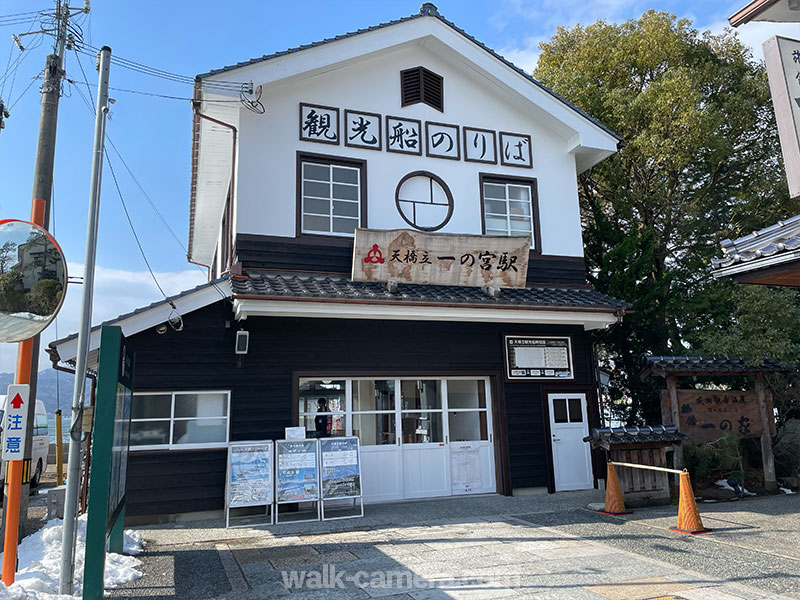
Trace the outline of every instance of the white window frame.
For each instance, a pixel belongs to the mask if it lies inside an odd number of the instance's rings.
[[[520,202],[520,200],[510,198],[509,191],[510,186],[527,188],[529,193],[529,214],[531,249],[536,251],[536,211],[534,206],[536,190],[535,183],[503,178],[502,176],[483,178],[480,183],[480,189],[484,230],[484,235],[499,235],[512,236],[510,202]],[[486,198],[485,189],[486,184],[503,186],[505,191],[505,199]],[[506,228],[504,233],[500,233],[496,229],[490,233],[487,222],[487,218],[504,218],[506,222]],[[488,212],[487,201],[504,202],[506,210],[505,214],[492,213]]]
[[[376,449],[399,448],[404,445],[401,441],[402,433],[402,415],[409,413],[440,413],[443,419],[442,428],[444,443],[449,444],[449,418],[451,412],[484,412],[487,416],[487,426],[488,440],[471,440],[477,442],[494,442],[493,433],[492,391],[490,384],[490,376],[485,374],[451,376],[446,374],[428,374],[422,373],[416,376],[370,375],[340,376],[336,375],[304,375],[298,378],[298,384],[311,380],[333,380],[345,382],[346,409],[342,412],[329,412],[323,413],[300,411],[298,403],[297,420],[298,425],[301,416],[332,415],[345,417],[345,437],[353,436],[353,417],[357,415],[373,415],[386,414],[395,416],[395,444],[372,444],[363,446],[363,448]],[[393,395],[395,408],[390,410],[370,410],[358,411],[353,409],[353,385],[360,380],[374,381],[379,380],[391,380],[395,382]],[[401,409],[401,381],[434,380],[439,382],[442,405],[440,409]],[[486,406],[482,408],[450,408],[447,383],[456,380],[471,381],[475,380],[483,382],[486,396]],[[436,445],[440,442],[430,442]]]
[[[140,396],[171,395],[170,408],[170,416],[161,418],[135,419],[131,418],[131,424],[142,422],[163,422],[169,419],[169,444],[129,445],[129,451],[158,450],[175,450],[209,448],[227,448],[230,442],[230,425],[231,391],[227,390],[182,390],[142,391],[134,392],[133,397]],[[225,419],[225,441],[187,444],[177,444],[172,442],[175,421],[218,420]],[[227,400],[225,416],[203,417],[175,417],[175,397],[182,394],[193,394],[197,395],[212,394],[224,394]]]
[[[356,228],[365,227],[362,218],[363,187],[366,183],[363,179],[363,166],[357,166],[341,163],[333,159],[306,157],[301,157],[299,164],[300,205],[298,231],[303,235],[320,235],[353,238],[355,233],[345,233],[333,231],[334,209],[334,201],[356,204],[358,208],[356,222]],[[326,198],[315,196],[307,196],[312,199],[327,201],[329,208],[328,215],[306,212],[305,202],[306,198],[305,188],[306,180],[304,170],[306,164],[328,167],[329,171],[330,196]],[[333,168],[351,169],[358,174],[358,183],[354,184],[336,181],[336,185],[343,185],[357,188],[357,201],[333,198]],[[305,216],[320,217],[328,217],[329,227],[328,231],[308,230],[304,227]],[[318,180],[309,179],[310,182],[326,183]],[[354,221],[353,217],[337,217]]]

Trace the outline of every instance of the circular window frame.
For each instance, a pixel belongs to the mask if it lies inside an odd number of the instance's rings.
[[[395,202],[397,210],[402,219],[410,226],[417,230],[427,232],[434,232],[440,230],[448,224],[452,217],[454,210],[454,198],[449,188],[442,178],[431,172],[423,170],[418,170],[406,174],[398,183],[395,192]],[[426,177],[437,183],[443,190],[447,198],[448,204],[448,211],[444,220],[436,226],[432,227],[426,227],[414,224],[407,218],[400,206],[399,192],[405,182],[413,177]]]

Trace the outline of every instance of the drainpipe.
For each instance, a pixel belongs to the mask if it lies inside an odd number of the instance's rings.
[[[204,114],[200,112],[201,104],[201,100],[196,97],[192,100],[193,110],[196,116],[231,130],[232,134],[232,158],[231,175],[225,212],[226,213],[229,230],[228,242],[228,256],[226,261],[225,270],[230,270],[232,263],[233,245],[232,241],[233,235],[232,229],[233,225],[233,207],[235,187],[237,142],[238,132],[235,126]]]
[[[86,449],[84,457],[84,472],[80,500],[80,508],[79,513],[82,514],[86,512],[87,508],[88,484],[91,452],[91,444],[92,436],[87,434],[86,443]],[[95,404],[97,383],[97,378],[95,374],[87,372],[85,377],[91,381],[90,402],[89,406],[94,408]],[[75,375],[75,368],[65,367],[53,362],[52,367],[55,370]]]

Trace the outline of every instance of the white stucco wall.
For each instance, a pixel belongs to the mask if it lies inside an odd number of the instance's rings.
[[[577,195],[575,157],[567,151],[568,142],[524,109],[523,103],[513,103],[492,83],[465,65],[446,61],[422,46],[411,46],[313,77],[265,86],[261,100],[267,110],[263,116],[240,110],[239,165],[237,199],[236,232],[293,237],[296,231],[296,151],[363,159],[367,161],[368,228],[408,228],[398,213],[394,201],[396,184],[408,172],[427,169],[442,178],[453,193],[455,206],[452,218],[441,232],[481,234],[481,213],[479,172],[537,179],[542,253],[551,255],[582,256],[583,251]],[[299,141],[299,102],[339,107],[342,125],[346,109],[502,131],[531,134],[534,168],[528,169],[425,157],[400,155],[384,150],[378,151]],[[421,65],[444,77],[444,114],[423,103],[401,108],[399,71]]]

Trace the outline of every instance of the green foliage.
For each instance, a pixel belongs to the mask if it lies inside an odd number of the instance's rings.
[[[58,280],[52,279],[46,279],[38,282],[35,289],[29,295],[29,299],[31,310],[37,314],[42,315],[49,315],[53,313],[61,300],[62,286]]]
[[[720,479],[736,478],[740,482],[744,481],[745,472],[747,465],[742,453],[741,440],[736,434],[726,433],[723,437],[714,442],[700,445],[688,444],[684,445],[684,464],[692,476],[699,481],[710,482]]]
[[[560,28],[551,40],[545,43],[534,76],[624,137],[626,144],[620,152],[579,176],[579,196],[584,229],[585,252],[590,281],[597,289],[632,303],[632,313],[602,340],[601,359],[612,372],[611,393],[620,408],[622,418],[630,424],[661,421],[658,392],[663,382],[639,379],[644,355],[700,353],[711,331],[720,335],[731,327],[731,312],[741,287],[711,278],[710,258],[720,254],[720,240],[734,238],[800,211],[800,202],[788,199],[765,69],[730,30],[718,35],[693,30],[690,21],[650,10],[638,18],[618,25],[600,21],[587,27]]]

